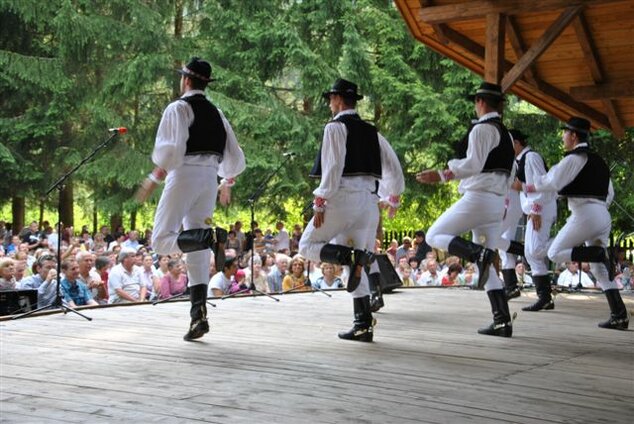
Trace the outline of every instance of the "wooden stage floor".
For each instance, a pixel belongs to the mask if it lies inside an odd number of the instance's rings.
[[[520,308],[534,301],[534,292],[512,301],[510,310],[519,312],[511,339],[477,335],[476,328],[491,321],[485,293],[459,289],[401,289],[386,297],[387,307],[377,315],[374,344],[338,340],[336,332],[351,327],[351,300],[346,292],[335,292],[331,299],[319,292],[280,296],[280,303],[265,297],[217,300],[217,308],[210,308],[212,332],[196,343],[182,341],[188,322],[188,302],[83,310],[94,319],[90,322],[72,314],[58,314],[0,322],[0,421],[4,423],[155,423],[500,423],[632,423],[634,415],[634,332],[597,329],[596,323],[607,318],[607,302],[600,293],[559,295],[554,312],[524,313]],[[634,307],[634,296],[624,296],[629,308]]]

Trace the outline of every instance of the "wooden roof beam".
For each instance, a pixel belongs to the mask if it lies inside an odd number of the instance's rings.
[[[506,33],[513,49],[518,60],[525,54],[526,48],[514,17],[508,16],[506,20]],[[526,80],[533,85],[537,86],[537,72],[533,64],[523,73]]]
[[[593,41],[592,34],[588,26],[583,13],[580,13],[574,21],[573,26],[584,55],[585,61],[588,66],[593,79],[595,83],[600,83],[604,81],[604,74],[598,52]],[[604,97],[602,101],[611,125],[611,129],[618,138],[623,138],[625,135],[625,130],[617,112],[615,103],[612,99]]]
[[[591,120],[599,124],[599,126],[608,127],[610,122],[605,115],[584,103],[577,101],[567,93],[537,78],[536,79],[536,89],[568,106],[577,113],[585,116]],[[485,48],[477,42],[447,26],[445,30],[445,34],[449,40],[470,54],[483,61],[485,53]],[[510,61],[505,61],[505,69],[511,69],[513,65]]]
[[[571,96],[581,101],[609,99],[626,98],[634,98],[634,80],[629,80],[627,81],[618,81],[587,86],[570,87],[570,92]]]
[[[482,0],[465,2],[439,6],[430,6],[426,1],[420,0],[421,8],[419,12],[420,19],[429,24],[440,24],[481,18],[492,13],[496,14],[515,15],[523,13],[530,13],[561,9],[566,7],[583,6],[599,3],[617,2],[623,0],[534,0],[530,1],[522,0],[500,0],[492,1]]]
[[[437,36],[439,41],[444,45],[449,45],[450,41],[444,34],[446,26],[445,24],[435,24],[431,25],[435,32]],[[426,7],[433,6],[433,0],[419,0],[419,5],[420,3],[421,8]]]
[[[565,9],[548,29],[544,33],[528,50],[516,63],[510,71],[505,76],[502,81],[502,87],[503,91],[508,90],[522,75],[546,50],[555,40],[578,14],[582,11],[583,6],[574,6]]]

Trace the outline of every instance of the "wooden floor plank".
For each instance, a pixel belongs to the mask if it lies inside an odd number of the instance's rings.
[[[335,292],[330,299],[319,293],[284,295],[279,303],[264,297],[218,300],[216,308],[209,308],[213,331],[198,343],[182,342],[188,319],[188,302],[87,310],[82,312],[94,318],[89,322],[71,313],[0,322],[0,422],[95,422],[324,423],[630,423],[634,411],[634,333],[597,329],[596,323],[607,318],[607,301],[598,294],[559,295],[556,310],[540,313],[523,313],[520,308],[535,301],[532,295],[511,302],[511,311],[519,311],[512,339],[481,336],[475,330],[491,321],[485,293],[455,289],[403,289],[386,297],[387,307],[376,315],[375,343],[367,344],[337,340],[336,332],[350,327],[352,302],[346,292]],[[634,298],[627,294],[625,301],[632,308]]]

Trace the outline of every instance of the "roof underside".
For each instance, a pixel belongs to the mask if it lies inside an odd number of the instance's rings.
[[[499,0],[493,1],[471,0],[394,0],[415,38],[434,50],[492,82],[499,82],[505,91],[512,93],[562,120],[566,120],[572,115],[579,115],[590,119],[594,128],[607,128],[618,137],[623,137],[625,128],[634,127],[634,0],[583,1],[579,0]]]

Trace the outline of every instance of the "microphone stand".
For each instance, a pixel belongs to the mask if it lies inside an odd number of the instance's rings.
[[[251,218],[251,223],[255,222],[255,203],[263,193],[268,183],[273,176],[277,174],[277,173],[286,162],[281,162],[261,183],[246,201],[250,204]],[[254,271],[255,245],[252,241],[251,252],[252,250],[252,255],[250,259],[251,263],[250,267],[251,271],[250,285],[248,291],[250,291],[251,296],[258,294],[267,296],[279,303],[279,299],[257,289],[254,282],[255,275]],[[246,294],[248,290],[242,290],[237,292],[223,296],[221,300],[233,297],[239,294]],[[251,228],[252,238],[253,234],[254,228]]]
[[[280,293],[281,294],[286,294],[300,289],[304,287],[310,287],[312,293],[316,292],[316,291],[320,292],[329,297],[332,297],[332,295],[328,293],[324,290],[318,287],[313,286],[310,280],[309,276],[310,270],[310,266],[311,262],[307,260],[306,278],[303,285],[294,287]]]
[[[55,307],[62,310],[65,315],[68,312],[72,312],[91,322],[92,318],[82,314],[68,305],[63,299],[61,295],[61,242],[63,237],[62,230],[61,212],[62,208],[62,199],[61,192],[65,186],[65,181],[77,171],[82,166],[93,158],[98,152],[102,150],[114,139],[120,134],[117,129],[112,135],[103,142],[95,147],[93,151],[68,172],[64,174],[46,191],[45,196],[50,195],[54,190],[58,189],[58,220],[57,229],[58,233],[57,244],[57,263],[56,270],[57,274],[56,285],[56,295],[54,300],[48,305],[33,310],[23,314],[12,317],[12,319],[18,319],[26,317],[39,311]]]

